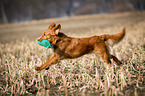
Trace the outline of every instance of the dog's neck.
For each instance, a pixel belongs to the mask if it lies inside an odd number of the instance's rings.
[[[58,35],[54,35],[53,38],[52,42],[53,41],[52,43],[51,41],[51,45],[54,45],[52,46],[56,45],[58,45],[56,44],[63,40],[63,38],[67,37],[64,33],[60,32],[59,33]]]
[[[60,37],[68,37],[68,36],[61,32],[59,32],[57,36]]]
[[[54,36],[54,40],[53,41],[55,42],[52,43],[53,49],[59,48],[57,47],[63,44],[62,43],[66,41],[66,37],[68,42],[68,37],[70,41],[71,39],[71,37],[69,37],[63,33],[61,32],[59,32],[59,34]]]

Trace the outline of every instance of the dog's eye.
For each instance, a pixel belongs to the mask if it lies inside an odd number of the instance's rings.
[[[44,35],[45,37],[45,34]]]

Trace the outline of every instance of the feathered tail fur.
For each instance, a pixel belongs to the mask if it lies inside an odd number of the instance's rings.
[[[125,35],[126,31],[126,30],[125,26],[122,30],[123,31],[117,34],[111,35],[109,35],[105,34],[100,36],[103,40],[107,42],[110,46],[114,46],[112,45],[116,44],[122,40]]]

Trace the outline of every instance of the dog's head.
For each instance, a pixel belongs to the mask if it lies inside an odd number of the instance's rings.
[[[49,42],[51,42],[53,44],[57,43],[55,42],[60,38],[57,36],[61,28],[61,25],[60,24],[56,25],[57,24],[53,23],[47,28],[49,29],[46,29],[38,39],[38,41],[42,41],[44,39],[49,40]]]

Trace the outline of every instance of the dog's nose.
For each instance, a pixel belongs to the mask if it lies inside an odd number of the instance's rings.
[[[40,37],[36,40],[40,41]]]

